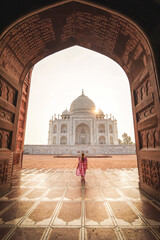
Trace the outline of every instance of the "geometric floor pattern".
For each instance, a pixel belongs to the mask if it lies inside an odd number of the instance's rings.
[[[38,240],[42,239],[49,240],[53,239],[60,240],[82,240],[86,239],[97,240],[151,240],[160,239],[160,207],[159,203],[140,192],[138,186],[138,174],[136,168],[128,169],[107,169],[103,171],[100,169],[91,169],[87,170],[86,183],[81,184],[80,177],[75,176],[75,169],[71,170],[67,169],[48,170],[44,169],[23,169],[14,171],[13,180],[13,186],[12,191],[6,194],[0,198],[0,239],[25,240]]]

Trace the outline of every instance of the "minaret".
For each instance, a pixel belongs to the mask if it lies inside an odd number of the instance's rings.
[[[53,123],[53,120],[52,118],[49,122],[49,126],[48,137],[48,145],[52,145],[52,136],[53,128],[52,130],[53,126],[52,127]]]
[[[115,141],[114,144],[117,145],[118,145],[118,132],[117,125],[117,121],[118,120],[114,119],[114,137]]]

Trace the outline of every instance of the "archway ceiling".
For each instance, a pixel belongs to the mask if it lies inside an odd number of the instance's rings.
[[[153,26],[159,25],[160,19],[160,1],[158,0],[123,0],[124,1],[116,0],[86,0],[88,1],[83,1],[86,2],[96,4],[112,9],[121,13],[127,16],[132,19],[139,24],[143,26],[147,29],[153,31],[152,25]],[[24,1],[18,0],[4,0],[6,1],[1,1],[0,14],[0,21],[1,23],[0,28],[0,32],[1,32],[11,24],[19,18],[21,18],[28,13],[36,11],[36,10],[56,3],[60,3],[63,1],[57,0],[33,0],[22,0]]]
[[[34,15],[22,20],[3,37],[0,47],[0,56],[1,54],[0,64],[10,76],[10,77],[15,79],[16,81],[23,80],[26,74],[31,67],[40,60],[49,55],[55,52],[71,46],[77,45],[85,47],[106,55],[110,57],[120,64],[127,74],[131,81],[132,81],[134,74],[134,80],[144,69],[146,64],[150,62],[151,59],[150,50],[143,36],[132,24],[112,13],[78,2],[65,2],[64,4],[56,6],[38,13],[35,13]],[[27,11],[41,5],[41,1],[34,1],[34,5],[29,2],[24,1]],[[18,3],[20,1],[16,1],[17,11],[17,16],[21,16],[23,8],[21,9]],[[114,1],[113,9],[115,6],[120,7],[119,1]],[[126,11],[129,12],[130,7],[127,3],[126,7]],[[149,18],[144,18],[146,25],[144,26],[149,26],[147,20]],[[111,2],[107,0],[108,4],[111,8]],[[155,9],[155,2],[151,8]],[[11,15],[13,19],[14,15],[13,11]],[[142,7],[140,4],[140,8],[142,12]],[[144,10],[144,16],[147,14]],[[133,8],[133,0],[131,5]],[[3,21],[3,26],[5,25]]]

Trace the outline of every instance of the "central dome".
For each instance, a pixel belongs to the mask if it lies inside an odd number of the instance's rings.
[[[91,114],[95,113],[95,105],[93,101],[86,96],[85,96],[83,91],[82,90],[82,95],[75,99],[72,103],[70,107],[70,111],[71,113],[75,113],[79,112],[81,113],[86,112],[93,113]]]

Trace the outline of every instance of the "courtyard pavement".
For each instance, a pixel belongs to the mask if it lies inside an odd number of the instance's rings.
[[[58,240],[82,240],[86,239],[90,240],[114,240],[118,239],[133,240],[149,240],[160,239],[160,205],[152,199],[147,197],[139,191],[138,184],[138,174],[136,168],[109,169],[91,168],[87,169],[86,183],[81,184],[80,177],[75,176],[75,168],[71,169],[65,169],[25,168],[23,169],[14,171],[13,180],[13,186],[12,191],[0,198],[0,239],[25,240],[55,239]]]

